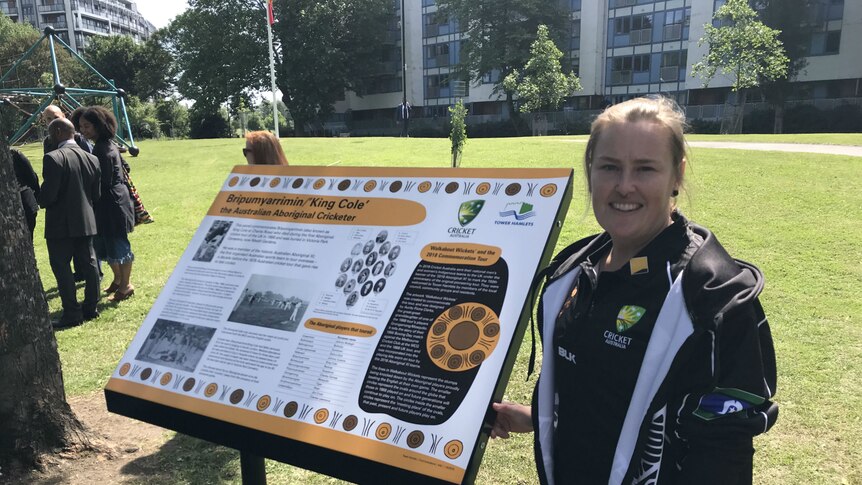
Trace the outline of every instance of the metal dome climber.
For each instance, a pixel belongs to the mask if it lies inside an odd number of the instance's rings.
[[[63,107],[71,111],[83,105],[75,97],[91,95],[110,97],[114,115],[118,123],[117,133],[115,139],[118,144],[127,147],[131,156],[138,156],[140,149],[135,145],[125,105],[126,94],[124,90],[116,87],[114,83],[106,78],[61,39],[57,37],[54,27],[49,26],[44,29],[43,34],[0,78],[0,86],[15,72],[20,64],[29,58],[40,44],[47,39],[50,50],[51,65],[54,84],[52,88],[24,87],[0,88],[0,99],[5,95],[24,96],[41,99],[39,106],[33,113],[27,113],[29,116],[19,129],[7,140],[10,145],[16,143],[29,131],[45,108],[55,100]],[[72,88],[64,86],[61,81],[56,57],[55,42],[63,47],[78,61],[107,84],[108,88],[104,89]],[[23,112],[6,97],[1,104],[11,106]]]

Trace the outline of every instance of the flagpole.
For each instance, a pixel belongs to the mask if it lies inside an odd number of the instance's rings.
[[[277,105],[276,84],[275,69],[273,43],[272,26],[274,19],[272,8],[272,0],[268,1],[267,20],[267,28],[269,52],[270,67],[272,98],[273,115],[274,125],[274,133],[277,139],[280,137]]]

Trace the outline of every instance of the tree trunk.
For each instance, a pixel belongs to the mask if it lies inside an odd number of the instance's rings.
[[[782,134],[783,132],[784,108],[785,108],[783,100],[774,106],[774,119],[773,134]]]
[[[0,291],[0,411],[0,476],[4,480],[19,471],[29,470],[39,465],[41,456],[62,449],[91,448],[88,432],[78,420],[65,400],[62,371],[56,342],[49,319],[47,304],[36,264],[30,234],[25,224],[19,192],[5,138],[0,137],[0,208]]]

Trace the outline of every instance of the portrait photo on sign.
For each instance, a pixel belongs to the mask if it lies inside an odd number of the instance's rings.
[[[295,331],[309,305],[315,290],[313,282],[265,275],[252,275],[241,294],[228,318],[229,321],[285,331]]]
[[[233,223],[232,221],[218,220],[214,221],[192,259],[195,261],[206,262],[211,262],[217,250],[226,237],[228,231]]]
[[[215,328],[196,325],[161,319],[157,319],[136,357],[137,360],[161,365],[193,373],[216,330]]]

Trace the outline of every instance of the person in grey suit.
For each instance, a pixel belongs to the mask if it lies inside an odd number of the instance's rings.
[[[98,271],[92,241],[97,229],[93,205],[101,196],[100,177],[101,173],[98,159],[80,148],[74,140],[75,130],[73,125],[68,119],[56,119],[49,124],[49,134],[56,142],[59,148],[45,154],[43,160],[43,181],[39,198],[40,205],[46,209],[45,220],[45,235],[51,268],[55,276],[63,308],[62,318],[52,324],[56,328],[72,327],[98,316],[97,304],[100,296]],[[83,304],[78,304],[74,279],[70,264],[73,259],[78,270],[84,273],[86,283]]]

